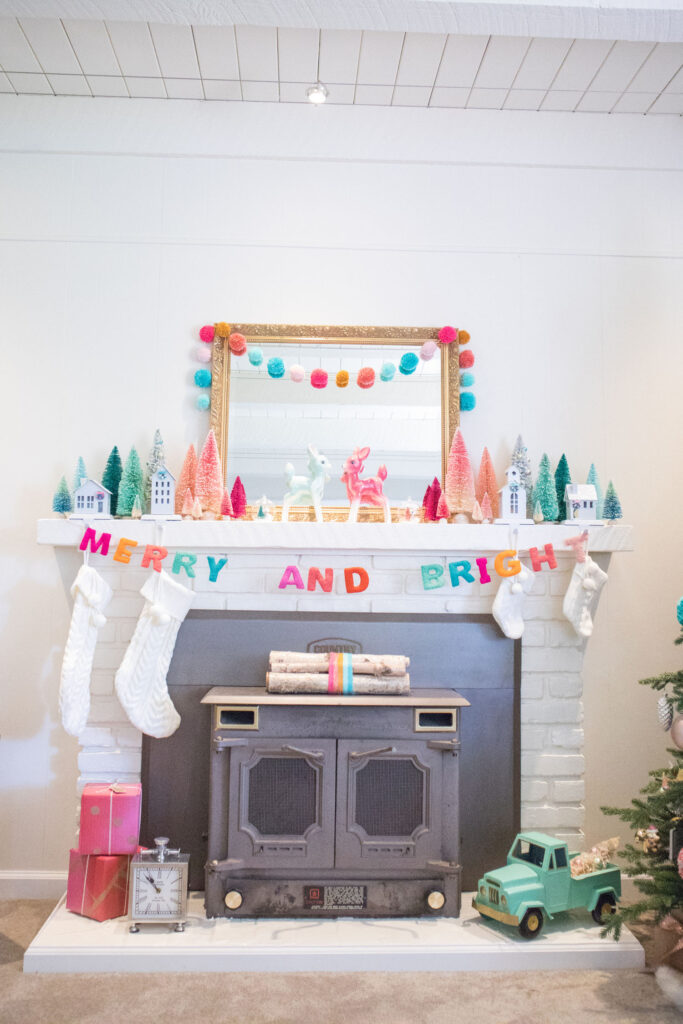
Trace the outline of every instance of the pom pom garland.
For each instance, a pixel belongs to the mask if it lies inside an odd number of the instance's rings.
[[[197,409],[201,411],[205,411],[209,409],[210,405],[210,399],[208,395],[204,394],[199,394],[196,399],[196,405]]]
[[[677,619],[680,625],[683,626],[683,598],[681,598],[677,605]]]
[[[469,387],[473,386],[475,382],[475,378],[474,374],[465,371],[460,374],[460,387]]]
[[[305,371],[303,367],[299,364],[295,364],[290,367],[289,375],[292,381],[296,383],[302,382],[305,376]]]
[[[449,344],[453,342],[458,335],[458,330],[450,326],[445,326],[440,329],[438,336],[439,340],[442,344]]]
[[[220,338],[228,338],[231,332],[231,325],[224,322],[220,322],[215,324],[215,334]]]
[[[388,361],[383,363],[380,372],[380,379],[384,382],[389,382],[394,378],[396,371],[396,365],[393,363]]]
[[[203,388],[210,387],[212,380],[212,373],[207,369],[203,368],[196,371],[194,375],[194,381],[197,386]]]
[[[212,353],[210,348],[202,346],[197,349],[196,353],[196,357],[199,362],[206,363],[210,362],[212,357]]]
[[[402,354],[399,364],[399,372],[404,375],[411,375],[415,370],[419,362],[419,359],[416,353],[410,351]]]
[[[344,388],[348,385],[349,381],[349,372],[345,370],[341,370],[337,372],[335,380],[336,386],[340,388]]]
[[[375,370],[371,367],[364,367],[359,370],[357,377],[357,383],[360,388],[365,389],[372,387],[375,381]]]
[[[214,339],[215,329],[213,325],[204,325],[199,332],[199,336],[201,341],[207,343],[211,343]]]
[[[461,369],[467,369],[471,368],[474,364],[475,360],[474,355],[471,350],[466,350],[466,351],[459,353],[459,365]]]
[[[470,334],[465,330],[459,330],[458,333],[458,343],[462,346],[467,344],[470,340]]]
[[[228,343],[231,351],[234,355],[239,356],[243,355],[247,350],[247,345],[245,337],[241,334],[236,332],[230,335]]]
[[[317,389],[323,389],[327,386],[328,380],[328,375],[326,371],[320,368],[316,368],[311,373],[310,381],[312,386]]]
[[[264,357],[262,349],[258,347],[254,347],[248,350],[248,357],[250,364],[257,367],[261,365],[263,361]]]
[[[432,340],[427,340],[422,346],[419,353],[419,358],[424,361],[428,361],[432,359],[437,350],[438,346],[436,342]]]
[[[476,396],[470,392],[464,392],[460,394],[460,411],[472,411],[476,405]]]
[[[267,372],[271,378],[276,379],[283,377],[285,369],[283,360],[279,357],[272,357],[268,360],[267,367]]]

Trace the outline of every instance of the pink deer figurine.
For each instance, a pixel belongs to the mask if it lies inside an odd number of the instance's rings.
[[[377,476],[363,480],[358,479],[364,468],[364,463],[370,453],[369,447],[355,449],[354,454],[345,460],[341,480],[346,486],[350,507],[348,522],[357,522],[358,510],[361,505],[380,506],[384,508],[384,523],[391,523],[391,516],[388,500],[383,493],[383,483],[387,476],[387,471],[384,465],[379,467]]]

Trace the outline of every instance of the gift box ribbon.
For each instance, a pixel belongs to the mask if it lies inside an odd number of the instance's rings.
[[[122,880],[122,876],[125,872],[125,905],[127,910],[131,857],[125,857],[126,863],[120,865],[118,869],[102,892],[93,900],[89,907],[91,913],[105,901],[114,888],[118,888]],[[91,860],[94,855],[87,855],[83,883],[83,891],[81,903],[81,915],[85,916],[85,908],[87,889],[87,878]]]

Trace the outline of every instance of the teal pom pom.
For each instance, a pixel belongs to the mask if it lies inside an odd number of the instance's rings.
[[[396,365],[393,363],[388,361],[383,363],[380,372],[380,381],[389,382],[394,378],[396,371]]]
[[[476,396],[470,392],[465,392],[460,394],[460,411],[470,411],[474,409],[476,405]]]
[[[262,349],[257,347],[248,349],[248,358],[251,365],[256,366],[260,366],[262,363],[264,358]]]
[[[683,625],[683,598],[681,598],[678,603],[677,608],[677,617],[679,624]]]
[[[465,371],[460,374],[460,386],[465,388],[473,386],[475,382],[475,377],[472,373]]]
[[[202,411],[206,411],[210,406],[210,399],[208,395],[204,394],[199,394],[196,399],[196,406],[198,410]]]
[[[283,377],[285,370],[284,361],[278,357],[273,357],[267,361],[267,371],[270,377],[276,379]]]
[[[196,371],[194,375],[194,381],[197,386],[203,388],[210,387],[212,380],[212,373],[207,369],[203,368]]]
[[[409,375],[413,373],[418,365],[419,361],[419,356],[415,353],[410,351],[403,354],[399,363],[399,372],[405,375]]]

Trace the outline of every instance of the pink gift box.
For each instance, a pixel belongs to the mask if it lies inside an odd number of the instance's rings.
[[[141,811],[141,784],[115,784],[86,784],[82,792],[79,840],[78,850],[80,854],[98,855],[121,854],[134,854],[138,849]]]
[[[66,906],[69,911],[100,921],[126,915],[128,907],[128,895],[131,857],[126,855],[107,856],[83,855],[72,849],[70,853]]]

